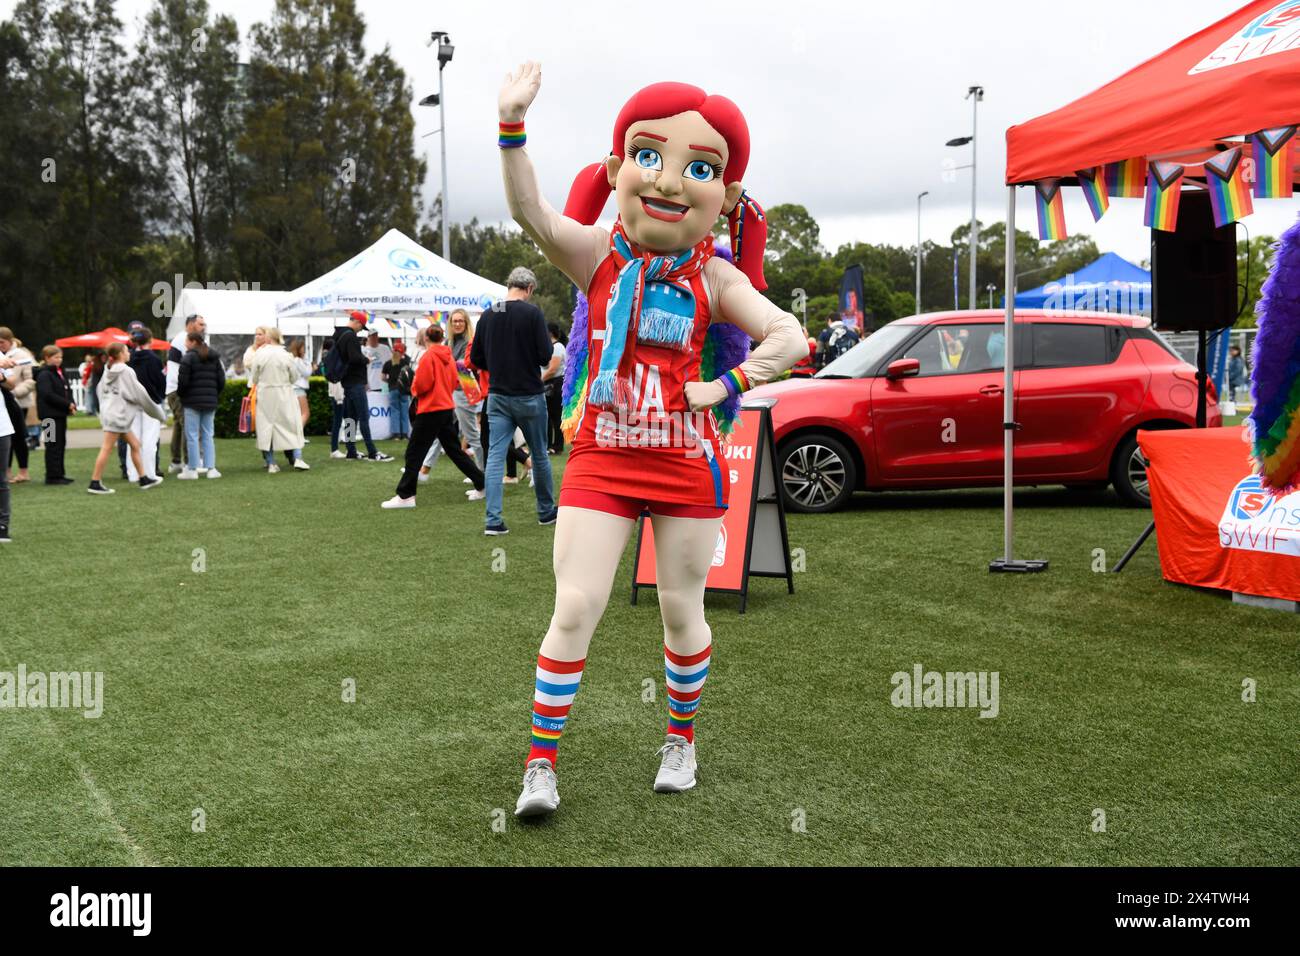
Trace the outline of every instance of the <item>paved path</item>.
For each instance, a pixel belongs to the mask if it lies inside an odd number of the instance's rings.
[[[68,429],[68,449],[97,449],[101,447],[103,439],[103,433],[101,429]],[[171,440],[172,429],[164,426],[161,430],[160,446],[165,448]]]

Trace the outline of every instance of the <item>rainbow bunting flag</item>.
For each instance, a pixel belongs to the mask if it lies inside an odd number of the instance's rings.
[[[1292,144],[1297,129],[1296,125],[1260,131],[1250,137],[1255,168],[1254,194],[1256,198],[1289,198],[1293,195],[1292,180]]]
[[[1253,210],[1250,185],[1246,181],[1245,172],[1248,165],[1244,160],[1244,148],[1238,147],[1219,154],[1204,163],[1207,189],[1210,195],[1216,226],[1222,227],[1252,214]]]
[[[1144,156],[1105,165],[1104,170],[1106,192],[1110,197],[1123,198],[1142,198],[1144,194],[1146,162]]]
[[[1183,180],[1184,166],[1166,162],[1150,162],[1147,182],[1145,215],[1144,223],[1147,227],[1164,231],[1175,231],[1177,222]]]
[[[1046,179],[1038,181],[1035,185],[1039,237],[1040,241],[1065,239],[1067,235],[1064,214],[1063,200],[1059,179]]]
[[[1075,172],[1083,194],[1095,221],[1099,221],[1109,208],[1109,198],[1105,178],[1104,167],[1094,167],[1089,169]]]

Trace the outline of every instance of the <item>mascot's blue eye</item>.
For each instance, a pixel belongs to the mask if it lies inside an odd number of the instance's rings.
[[[697,160],[688,164],[686,168],[686,174],[691,178],[700,182],[711,182],[715,177],[715,170],[713,166],[706,162]]]
[[[662,169],[662,161],[660,155],[656,150],[648,148],[642,148],[637,151],[635,158],[637,165],[643,168],[650,169]]]

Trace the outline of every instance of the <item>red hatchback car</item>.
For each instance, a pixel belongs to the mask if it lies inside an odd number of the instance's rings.
[[[785,380],[755,389],[748,395],[776,399],[773,416],[781,480],[788,507],[799,512],[827,512],[842,507],[855,490],[928,489],[1001,485],[1003,475],[1004,316],[1000,310],[933,313],[901,319],[881,328],[811,378]],[[1145,462],[1135,440],[1138,429],[1195,427],[1197,372],[1160,339],[1146,318],[1102,313],[1056,313],[1028,310],[1017,314],[1015,357],[1015,477],[1017,484],[1101,488],[1112,483],[1122,500],[1137,507],[1149,504]],[[1206,424],[1217,427],[1221,418],[1211,383]]]

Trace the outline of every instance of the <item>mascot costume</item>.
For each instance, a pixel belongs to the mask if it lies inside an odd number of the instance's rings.
[[[1247,436],[1253,440],[1253,459],[1264,489],[1280,497],[1300,489],[1300,222],[1289,228],[1281,237],[1271,273],[1263,285],[1257,306],[1258,330],[1253,352],[1252,389],[1254,407],[1248,420]]]
[[[558,745],[581,679],[589,643],[607,602],[619,561],[639,514],[648,510],[656,543],[657,589],[663,624],[669,716],[655,792],[680,792],[696,785],[695,723],[710,663],[711,632],[704,615],[703,594],[730,488],[721,446],[745,389],[770,380],[806,355],[800,324],[761,295],[766,227],[762,210],[741,186],[751,149],[746,121],[734,102],[686,84],[665,81],[633,94],[615,120],[609,158],[580,172],[561,215],[542,198],[525,145],[524,118],[541,85],[540,66],[529,61],[505,79],[499,98],[500,149],[506,197],[513,217],[547,258],[585,293],[586,314],[576,314],[565,384],[563,428],[572,446],[559,498],[554,545],[555,607],[537,662],[531,741],[517,815],[547,815],[559,805],[556,771]],[[715,254],[712,229],[722,215],[728,216],[734,264]],[[594,226],[613,190],[618,216],[611,231]],[[759,343],[746,358],[749,340]]]

